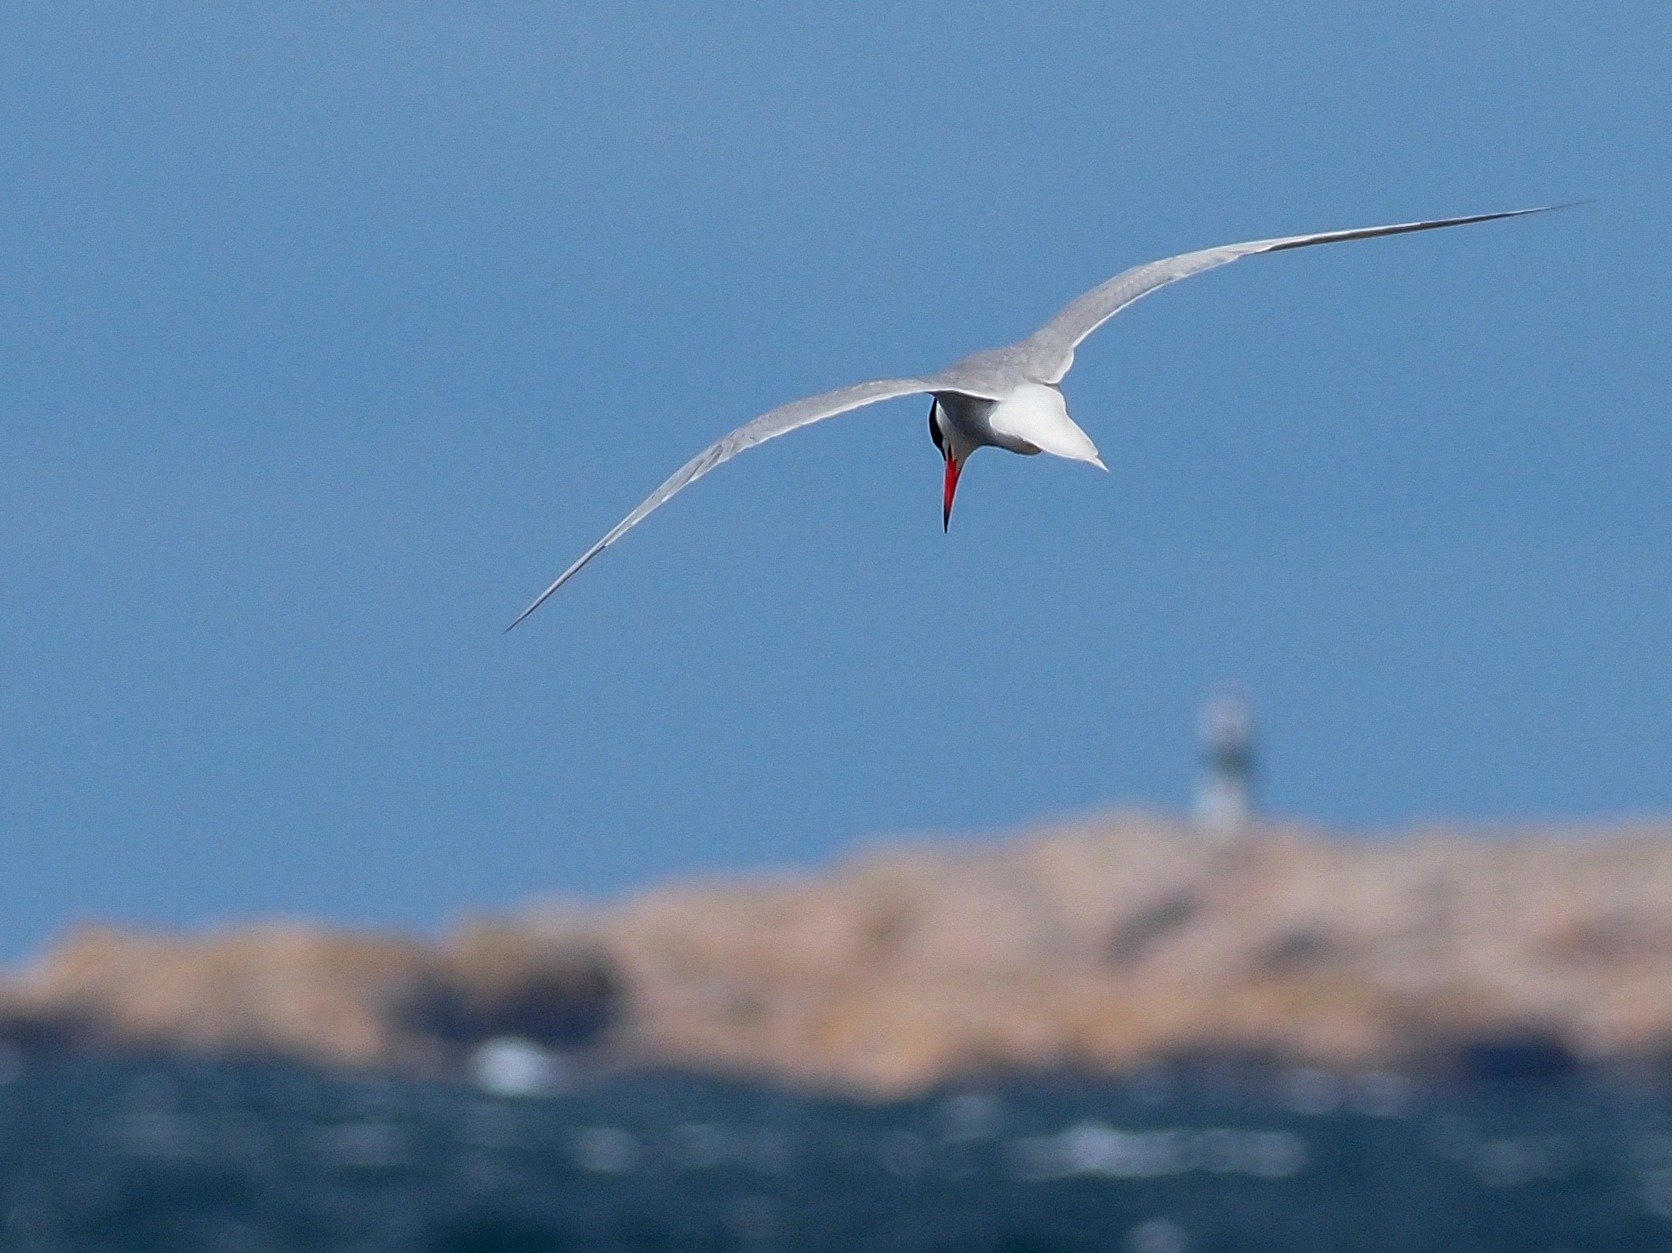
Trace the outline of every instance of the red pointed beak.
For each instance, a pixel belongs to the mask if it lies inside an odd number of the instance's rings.
[[[947,456],[945,463],[945,470],[943,508],[943,532],[949,529],[949,522],[961,469],[961,465],[955,457]]]

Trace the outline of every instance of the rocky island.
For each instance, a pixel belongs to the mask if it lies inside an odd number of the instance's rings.
[[[330,1066],[454,1074],[485,1040],[520,1038],[589,1068],[676,1066],[880,1095],[915,1091],[964,1074],[1063,1068],[1109,1073],[1190,1056],[1251,1057],[1340,1068],[1433,1066],[1484,1040],[1532,1040],[1576,1062],[1657,1064],[1672,1044],[1672,826],[1443,831],[1351,838],[1283,824],[1256,825],[1233,840],[1210,840],[1178,820],[1117,813],[1002,839],[927,841],[864,852],[824,870],[664,886],[609,906],[536,903],[502,917],[469,921],[439,939],[337,932],[301,923],[268,923],[185,937],[101,927],[79,930],[0,982],[0,1036],[21,1054],[85,1050],[285,1059]]]

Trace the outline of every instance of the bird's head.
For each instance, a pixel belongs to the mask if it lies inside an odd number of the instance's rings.
[[[949,529],[950,515],[962,466],[970,450],[958,448],[948,422],[945,430],[942,425],[946,420],[940,401],[937,397],[931,404],[928,424],[931,438],[946,463],[943,490],[943,531]]]

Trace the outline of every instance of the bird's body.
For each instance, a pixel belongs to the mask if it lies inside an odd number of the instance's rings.
[[[954,391],[935,392],[930,417],[937,430],[936,444],[960,462],[978,447],[996,447],[1016,454],[1032,456],[1044,451],[1060,457],[1102,465],[1092,440],[1067,414],[1066,402],[1058,387],[1026,380],[1017,384],[1003,398],[991,399]]]
[[[915,394],[930,394],[929,431],[946,464],[942,525],[948,522],[959,476],[966,459],[979,447],[994,447],[1022,455],[1048,454],[1105,468],[1092,441],[1069,416],[1059,384],[1073,364],[1075,349],[1098,326],[1137,300],[1173,282],[1250,255],[1525,216],[1561,205],[1254,241],[1201,250],[1133,267],[1075,299],[1035,333],[1013,345],[977,352],[930,376],[870,381],[786,404],[738,428],[688,462],[556,579],[506,630],[522,622],[592,559],[684,487],[746,449],[799,428],[880,401]]]

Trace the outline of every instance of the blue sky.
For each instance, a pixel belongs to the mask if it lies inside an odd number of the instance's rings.
[[[1117,803],[1180,809],[1190,790],[1193,713],[1216,682],[1242,681],[1259,704],[1272,809],[1360,830],[1431,821],[1663,813],[1672,807],[1672,493],[1667,381],[1672,10],[1640,5],[1408,3],[1395,12],[1289,5],[554,6],[8,5],[0,15],[0,738],[0,951],[23,953],[80,919],[191,925],[282,913],[419,929],[538,893],[609,894],[670,875],[818,861],[897,832],[982,832]],[[1230,240],[1595,197],[1595,205],[1546,218],[1257,259],[1170,289],[1113,322],[1083,349],[1066,394],[1112,471],[986,452],[969,466],[950,536],[939,530],[940,467],[917,399],[880,406],[757,450],[682,495],[509,637],[498,631],[566,563],[703,443],[775,403],[866,377],[921,371],[1026,332],[1077,292],[1134,262]]]

